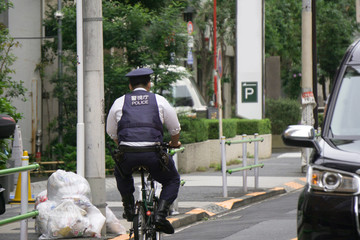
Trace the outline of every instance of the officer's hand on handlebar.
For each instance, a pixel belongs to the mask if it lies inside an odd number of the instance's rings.
[[[171,140],[169,143],[169,147],[174,148],[180,148],[181,146],[181,142],[179,141],[173,143]]]

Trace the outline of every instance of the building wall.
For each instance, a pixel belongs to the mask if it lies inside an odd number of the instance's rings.
[[[41,126],[41,83],[39,75],[35,70],[37,64],[40,63],[41,58],[42,16],[42,0],[29,0],[25,1],[21,0],[12,0],[13,6],[8,12],[8,26],[10,35],[20,44],[19,47],[13,49],[13,53],[17,58],[12,67],[16,72],[12,75],[12,79],[19,82],[23,81],[24,85],[27,90],[26,95],[27,100],[26,103],[16,98],[13,102],[13,105],[17,108],[17,112],[23,113],[23,117],[18,123],[21,129],[23,144],[23,148],[31,153],[35,152],[35,144],[36,132]]]

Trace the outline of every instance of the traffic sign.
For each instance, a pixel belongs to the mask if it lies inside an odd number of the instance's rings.
[[[187,31],[190,36],[193,32],[193,25],[191,21],[189,21],[187,25]]]
[[[190,49],[188,50],[187,59],[187,63],[190,65],[194,64],[193,63],[193,57],[192,50]]]

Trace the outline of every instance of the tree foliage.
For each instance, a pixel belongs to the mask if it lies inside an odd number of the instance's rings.
[[[13,117],[16,121],[21,119],[21,113],[17,113],[15,107],[11,104],[11,100],[15,98],[20,98],[25,102],[25,94],[26,90],[23,86],[23,82],[14,81],[11,76],[16,71],[10,67],[15,62],[16,58],[12,52],[11,52],[13,48],[19,46],[19,43],[14,40],[9,34],[7,27],[0,22],[0,113],[4,113],[9,115]],[[0,2],[0,13],[7,10],[8,8],[12,7],[12,2]]]
[[[291,98],[295,99],[299,97],[301,90],[301,23],[302,1],[280,0],[265,0],[265,43],[267,56],[280,56],[281,60],[281,76],[285,93]],[[358,31],[355,14],[355,3],[351,0],[316,0],[317,58],[317,63],[318,79],[319,83],[324,85],[327,78],[332,82],[338,66],[347,48],[354,38]]]
[[[105,112],[107,113],[115,99],[128,92],[128,80],[124,75],[131,70],[138,67],[150,66],[154,71],[154,90],[159,91],[166,89],[179,77],[180,73],[170,74],[164,67],[178,62],[178,58],[183,58],[186,44],[186,26],[182,20],[183,1],[172,1],[168,0],[156,1],[156,5],[148,5],[149,1],[110,1],[102,0],[103,22],[104,69]],[[52,81],[55,85],[54,96],[60,100],[64,107],[64,142],[73,145],[75,144],[76,108],[76,75],[76,31],[76,6],[73,1],[67,0],[63,6],[62,11],[64,15],[62,22],[63,49],[64,53],[62,59],[64,66],[63,79],[53,76]],[[44,23],[47,34],[55,37],[55,41],[45,43],[44,53],[50,49],[57,54],[57,33],[59,26],[54,16],[57,6],[49,6]],[[44,57],[43,62],[49,61]]]

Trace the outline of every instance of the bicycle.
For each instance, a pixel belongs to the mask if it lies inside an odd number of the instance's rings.
[[[159,199],[156,195],[156,185],[155,181],[149,173],[145,182],[145,175],[147,172],[146,167],[140,165],[137,170],[140,172],[141,178],[141,198],[135,204],[135,214],[130,232],[130,239],[133,234],[135,240],[161,240],[162,238],[161,233],[156,231],[155,226],[155,214],[157,210]],[[178,149],[169,151],[169,155],[174,155],[176,152],[185,150],[183,147]],[[167,145],[163,146],[168,149],[170,147]]]

